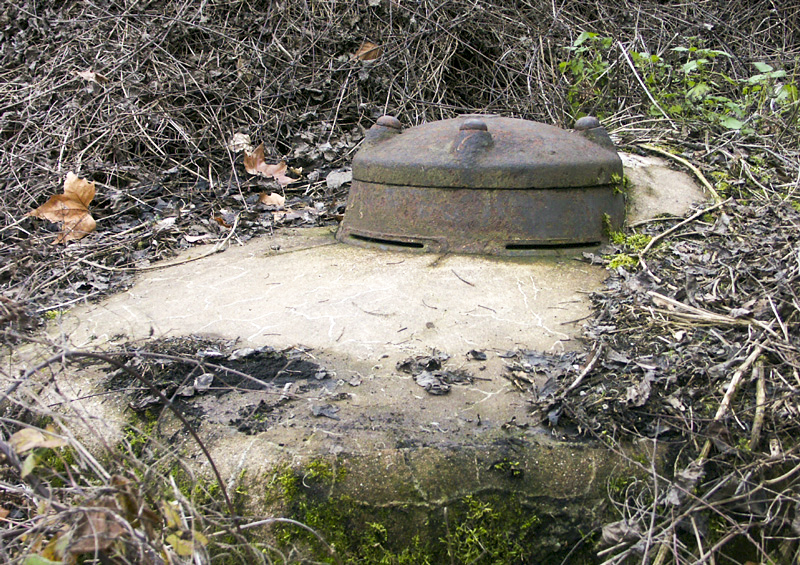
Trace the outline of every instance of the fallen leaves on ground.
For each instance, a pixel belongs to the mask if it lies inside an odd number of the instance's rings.
[[[292,183],[297,182],[298,179],[294,179],[286,175],[287,169],[287,165],[284,160],[277,164],[267,164],[265,160],[263,142],[253,151],[245,155],[244,160],[245,169],[250,174],[263,176],[269,178],[273,178],[281,186],[285,186]]]
[[[64,185],[64,194],[54,195],[44,204],[27,215],[54,222],[63,224],[61,231],[52,243],[65,243],[69,241],[81,239],[96,229],[96,223],[89,213],[88,208],[95,195],[95,184],[79,177],[72,172],[68,172]]]

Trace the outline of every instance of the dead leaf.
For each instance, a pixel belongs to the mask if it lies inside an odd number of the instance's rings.
[[[363,61],[370,61],[378,59],[382,54],[382,48],[376,44],[366,41],[365,41],[351,58]]]
[[[696,461],[691,461],[687,467],[676,475],[673,482],[666,495],[665,499],[665,503],[676,507],[681,505],[686,499],[689,493],[691,493],[698,482],[704,475],[705,470],[702,462]]]
[[[112,545],[127,530],[117,521],[122,519],[117,502],[113,497],[102,497],[92,503],[91,507],[82,510],[82,517],[69,545],[68,552],[74,555],[91,552],[108,550]]]
[[[352,170],[331,171],[326,177],[326,184],[328,189],[334,191],[339,190],[341,186],[352,181]]]
[[[9,516],[10,512],[9,510],[1,506],[0,507],[0,520],[7,518]]]
[[[9,438],[9,442],[16,452],[20,454],[35,448],[53,448],[66,446],[67,442],[63,439],[54,435],[48,431],[44,431],[36,428],[25,428],[16,432]]]
[[[73,172],[69,172],[64,183],[64,194],[51,196],[47,202],[27,215],[47,220],[54,223],[62,223],[62,230],[52,243],[65,243],[72,240],[78,240],[95,230],[96,223],[87,210],[95,195],[95,183],[87,181],[78,177]]]
[[[243,151],[247,154],[253,153],[254,149],[251,143],[250,135],[242,133],[235,133],[229,141],[228,144],[228,149],[233,152],[236,153]]]
[[[183,236],[187,243],[193,244],[211,238],[211,234],[203,234],[197,236],[185,235]]]
[[[246,153],[244,160],[245,169],[249,174],[260,175],[269,178],[273,178],[277,181],[279,185],[284,186],[298,181],[300,179],[294,179],[286,175],[287,169],[287,164],[283,161],[277,164],[267,164],[265,160],[263,143],[250,153]]]
[[[640,407],[647,403],[651,392],[651,382],[652,378],[647,375],[637,384],[626,388],[626,402],[635,407]]]
[[[636,523],[624,520],[604,525],[602,529],[602,543],[606,548],[621,543],[634,543],[642,538],[642,532]]]
[[[32,473],[39,461],[39,456],[38,458],[35,450],[26,457],[21,466],[20,471],[20,476],[24,479]]]
[[[283,196],[273,192],[268,195],[265,191],[259,194],[259,202],[265,205],[272,206],[283,207],[285,203],[286,198]]]
[[[312,405],[311,409],[313,417],[325,417],[336,420],[340,419],[337,413],[341,408],[327,404],[324,405]]]
[[[189,540],[183,540],[176,534],[170,534],[165,540],[175,551],[179,556],[188,557],[193,554],[193,543]]]
[[[91,82],[94,82],[98,84],[102,84],[107,83],[109,79],[101,74],[88,70],[75,73],[80,77]]]
[[[177,502],[173,501],[169,502],[161,500],[162,514],[168,528],[173,530],[182,528],[182,521],[177,510]]]

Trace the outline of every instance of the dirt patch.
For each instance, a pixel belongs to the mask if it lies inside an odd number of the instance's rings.
[[[197,424],[201,419],[233,426],[239,431],[251,434],[270,427],[280,415],[281,409],[293,401],[313,395],[317,396],[335,388],[336,384],[324,367],[310,360],[307,352],[299,349],[277,351],[271,347],[251,348],[237,348],[230,342],[187,337],[154,341],[123,356],[116,356],[116,360],[131,368],[149,382],[149,386],[143,386],[143,382],[124,370],[118,369],[110,373],[102,384],[107,390],[124,391],[130,396],[129,407],[139,414],[163,410],[166,399]],[[331,409],[319,408],[320,415],[332,414]],[[161,395],[155,394],[154,387]]]

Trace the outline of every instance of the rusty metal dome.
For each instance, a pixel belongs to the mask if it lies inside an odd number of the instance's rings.
[[[624,219],[624,197],[617,188],[622,178],[622,163],[609,136],[595,117],[580,118],[571,132],[536,122],[490,115],[465,115],[457,118],[433,122],[404,130],[396,117],[382,116],[370,129],[353,162],[353,181],[343,222],[337,234],[338,240],[358,245],[426,251],[512,255],[534,254],[544,249],[600,244],[609,228],[618,228]]]

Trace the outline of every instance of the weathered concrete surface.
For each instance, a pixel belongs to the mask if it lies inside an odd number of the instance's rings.
[[[244,345],[305,346],[367,358],[398,351],[423,351],[431,347],[453,352],[475,348],[505,350],[524,347],[557,352],[569,347],[574,327],[568,322],[588,315],[585,294],[598,286],[606,272],[566,257],[503,261],[471,256],[440,256],[363,249],[335,243],[331,228],[291,230],[278,238],[258,240],[197,261],[143,274],[132,288],[97,305],[74,309],[59,327],[75,346],[92,345],[119,334],[133,338],[199,334],[241,339]]]
[[[209,443],[220,466],[232,476],[244,468],[262,467],[283,460],[309,460],[321,454],[367,454],[397,447],[468,443],[478,445],[512,419],[524,426],[531,423],[527,404],[503,375],[506,361],[497,355],[520,348],[556,352],[576,348],[582,320],[590,313],[587,294],[600,285],[607,272],[568,257],[515,260],[497,260],[468,256],[438,256],[371,250],[335,243],[330,229],[303,229],[229,249],[225,253],[143,274],[132,288],[95,305],[80,306],[66,313],[52,329],[54,337],[78,349],[134,340],[193,334],[240,340],[242,346],[302,347],[339,380],[275,416],[274,425],[254,438],[237,432],[226,424],[244,407],[258,403],[261,392],[234,393],[219,399],[200,399]],[[453,356],[447,368],[463,368],[478,378],[470,386],[455,386],[447,396],[429,396],[409,375],[397,372],[396,363],[410,355],[427,354],[434,348]],[[91,378],[84,370],[75,382],[82,382],[74,396],[89,396],[81,403],[99,412],[102,422],[115,422],[126,404],[125,398],[93,398],[86,394]],[[339,420],[311,417],[311,405],[326,402],[326,396],[344,392],[351,398],[337,403]],[[489,358],[485,362],[468,361],[468,350],[485,350]],[[362,381],[357,388],[346,384],[356,378]],[[548,437],[537,428],[537,439]]]
[[[633,223],[665,214],[676,216],[684,215],[694,204],[708,199],[709,195],[705,194],[702,189],[688,173],[672,168],[667,161],[658,157],[621,153],[625,175],[629,182],[628,222]]]

